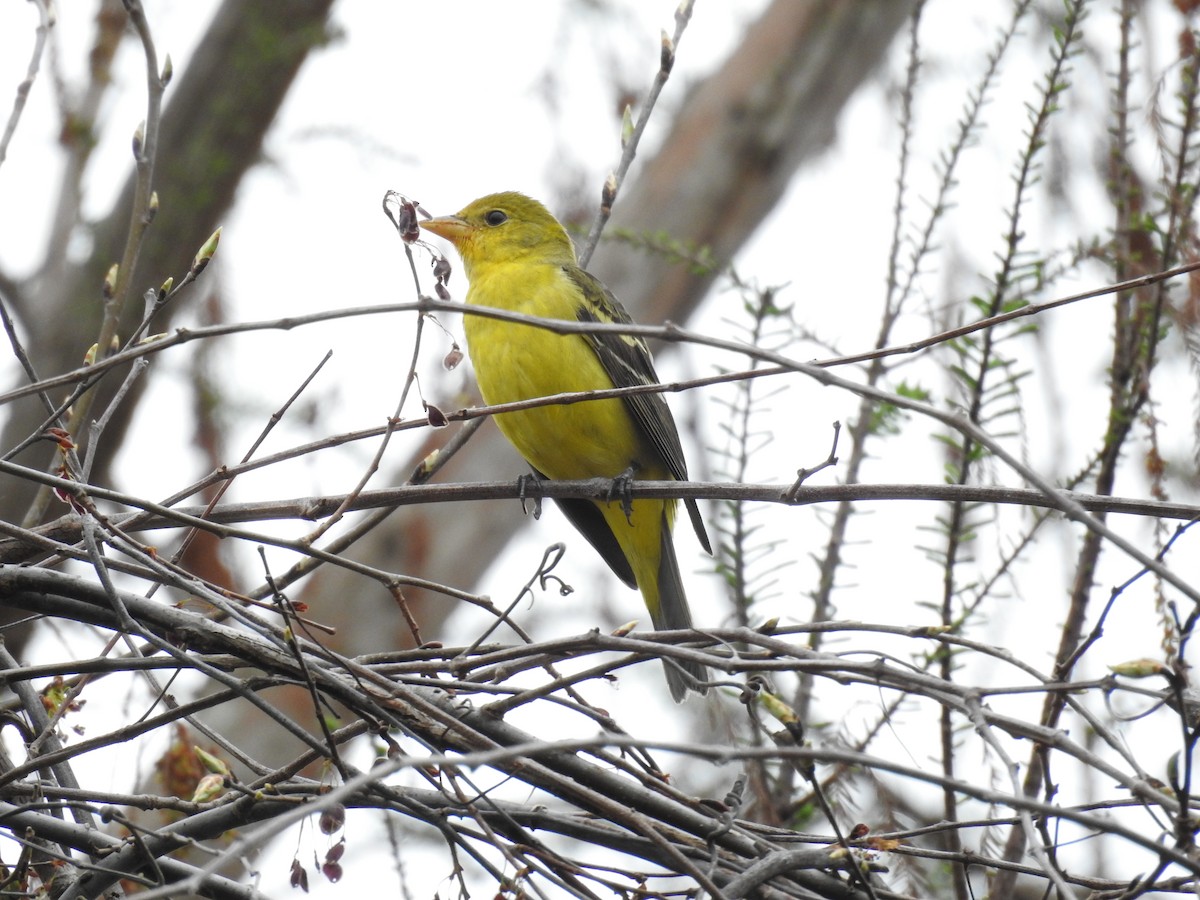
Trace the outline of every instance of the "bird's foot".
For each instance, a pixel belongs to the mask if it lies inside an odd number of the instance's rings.
[[[524,515],[530,512],[526,507],[526,499],[532,500],[532,513],[534,518],[539,520],[542,510],[541,486],[543,479],[540,473],[535,471],[528,474],[519,476],[517,480],[518,488],[518,494]]]
[[[605,499],[609,502],[619,497],[623,511],[628,522],[632,525],[631,519],[632,509],[632,488],[634,469],[632,466],[610,480]]]

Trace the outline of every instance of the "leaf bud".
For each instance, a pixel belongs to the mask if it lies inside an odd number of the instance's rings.
[[[660,71],[665,74],[669,73],[673,67],[675,59],[675,46],[673,40],[664,30],[661,35]]]
[[[211,773],[226,776],[230,775],[230,771],[227,764],[219,758],[198,746],[194,746],[193,750],[197,758],[206,769]]]
[[[212,234],[200,249],[193,260],[191,268],[191,272],[194,276],[198,276],[206,267],[211,260],[218,246],[222,231],[222,227],[218,227]]]
[[[615,201],[619,186],[615,173],[610,173],[605,180],[602,190],[601,205],[602,209],[606,212],[611,212],[612,205]]]
[[[106,274],[103,285],[103,296],[107,299],[112,299],[115,294],[117,280],[119,273],[119,264],[115,263],[110,266]]]
[[[217,774],[207,774],[198,783],[191,799],[192,803],[202,803],[212,800],[221,795],[224,790],[224,777]]]

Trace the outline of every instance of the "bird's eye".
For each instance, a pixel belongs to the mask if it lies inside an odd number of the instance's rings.
[[[508,217],[502,210],[494,209],[485,214],[484,221],[490,226],[498,226],[507,221]]]

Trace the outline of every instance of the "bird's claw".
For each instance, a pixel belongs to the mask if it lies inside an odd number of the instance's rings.
[[[542,511],[542,500],[540,486],[542,482],[542,478],[537,472],[519,476],[517,480],[518,486],[518,494],[524,515],[530,513],[526,506],[526,499],[531,500],[533,505],[532,513],[535,520],[539,519]],[[530,491],[530,485],[534,486],[534,491]]]
[[[619,497],[621,502],[621,506],[628,523],[632,525],[631,517],[632,513],[632,487],[634,470],[632,466],[623,472],[612,478],[607,489],[606,500],[610,502]]]

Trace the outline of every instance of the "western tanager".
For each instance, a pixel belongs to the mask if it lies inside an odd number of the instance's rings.
[[[631,323],[629,315],[602,282],[578,266],[573,244],[565,229],[541,203],[514,191],[484,196],[454,215],[422,221],[420,226],[452,242],[462,258],[469,285],[466,302],[546,318],[577,322]],[[687,480],[687,470],[676,425],[661,393],[651,393],[509,412],[495,417],[499,428],[539,475],[556,480],[633,477],[649,480]],[[463,325],[482,396],[491,405],[566,393],[658,383],[647,345],[638,337],[614,334],[556,334],[547,329],[468,314]],[[640,590],[656,629],[687,629],[693,626],[672,541],[675,500],[639,499],[627,503],[572,499],[557,503],[623,582]],[[704,694],[705,669],[702,665],[664,661],[672,697],[679,703],[689,688]],[[695,501],[687,500],[687,510],[704,550],[712,552]],[[675,666],[680,665],[697,681],[692,684]]]

